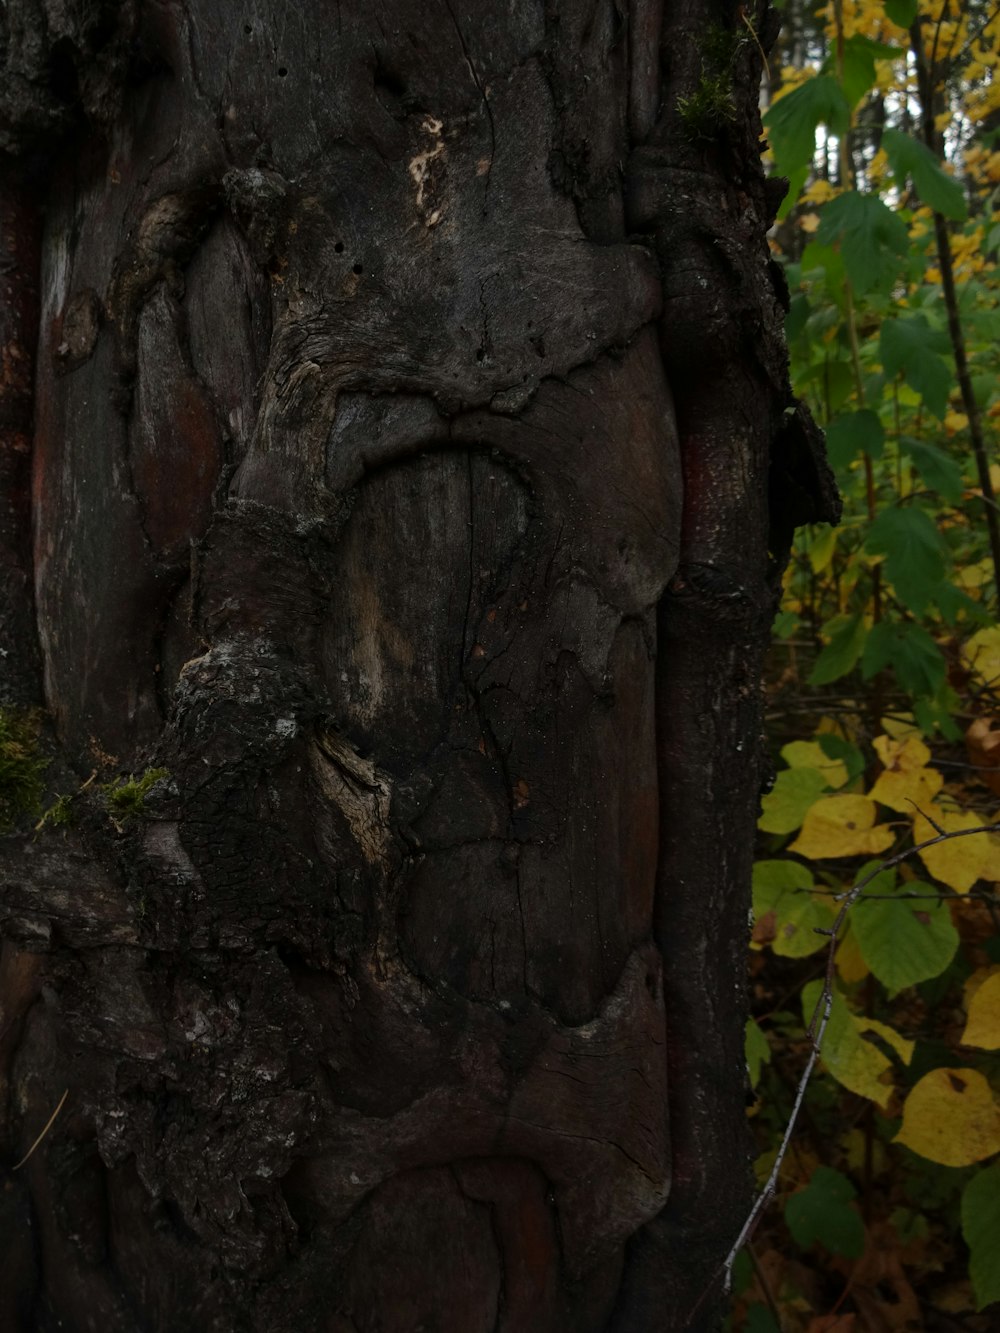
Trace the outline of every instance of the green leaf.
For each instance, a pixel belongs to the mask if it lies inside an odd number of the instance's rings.
[[[853,370],[847,361],[827,359],[818,366],[813,376],[821,393],[828,412],[832,414],[838,411],[841,406],[851,398],[855,390],[855,384]]]
[[[776,214],[776,222],[780,223],[784,220],[797,204],[803,189],[809,176],[810,166],[807,164],[795,171],[787,172],[788,190]]]
[[[979,1311],[1000,1300],[1000,1168],[1000,1159],[980,1170],[968,1181],[963,1192],[961,1210],[963,1235],[970,1250],[970,1275]]]
[[[798,630],[800,623],[799,617],[794,611],[782,610],[776,616],[772,627],[774,636],[779,639],[788,639]]]
[[[817,932],[830,928],[835,914],[826,899],[816,897],[811,891],[814,887],[810,873],[800,862],[775,859],[757,862],[753,868],[753,907],[755,919],[759,920],[773,912],[775,929],[770,947],[777,956],[797,958],[806,957],[828,946],[828,937]]]
[[[955,585],[944,580],[934,591],[934,599],[945,621],[950,624],[955,624],[959,615],[964,613],[973,624],[991,624],[988,610]]]
[[[931,636],[918,625],[908,622],[891,622],[883,621],[871,628],[862,659],[862,675],[867,680],[885,667],[891,665],[904,689],[917,696],[934,696],[944,682],[946,666],[943,656]]]
[[[906,988],[941,974],[951,962],[957,950],[959,938],[947,903],[928,892],[924,902],[912,898],[880,896],[896,893],[914,893],[925,887],[914,882],[906,883],[901,890],[893,890],[893,876],[884,874],[876,877],[865,891],[880,895],[877,899],[861,898],[852,910],[851,923],[863,958],[871,971],[892,995]]]
[[[806,327],[806,333],[811,337],[818,337],[840,323],[845,302],[844,286],[846,274],[842,256],[837,248],[812,241],[803,250],[800,262],[801,279],[807,286],[813,304]]]
[[[935,522],[921,509],[911,505],[886,509],[879,514],[872,525],[865,543],[865,550],[872,554],[886,554],[885,572],[904,604],[915,613],[920,614],[932,599],[935,587],[945,577],[944,543]]]
[[[893,377],[902,372],[907,382],[922,398],[931,412],[943,421],[954,374],[940,353],[951,351],[947,333],[932,328],[925,315],[921,314],[884,319],[880,332],[880,356],[887,375]]]
[[[887,292],[897,278],[910,246],[906,223],[874,194],[863,194],[853,190],[836,197],[824,206],[816,240],[822,245],[838,243],[847,273],[858,295],[879,289]]]
[[[746,1333],[782,1333],[771,1312],[765,1304],[757,1302],[747,1306],[745,1329]]]
[[[839,415],[825,427],[827,451],[831,464],[836,468],[844,468],[862,452],[874,459],[881,458],[884,442],[884,430],[876,413],[869,408]]]
[[[831,1252],[850,1258],[858,1258],[864,1250],[865,1230],[860,1216],[850,1205],[857,1193],[849,1179],[840,1172],[827,1166],[817,1166],[806,1188],[790,1196],[785,1206],[785,1221],[795,1241],[805,1249],[818,1241]]]
[[[856,33],[845,40],[842,47],[842,86],[849,104],[853,109],[866,93],[874,86],[876,79],[875,67],[878,60],[893,59],[907,54],[904,49],[875,41]]]
[[[756,1088],[759,1082],[763,1065],[771,1061],[771,1049],[766,1037],[756,1022],[751,1018],[747,1020],[745,1032],[745,1056],[749,1073],[751,1087]]]
[[[919,0],[885,0],[885,13],[892,22],[905,29],[909,29],[916,17],[919,9]]]
[[[810,311],[809,299],[800,292],[791,298],[785,326],[786,337],[790,342],[795,340],[804,330]]]
[[[827,684],[844,676],[854,668],[862,654],[868,631],[861,614],[850,616],[837,616],[824,625],[823,632],[831,637],[820,653],[808,680],[809,685]]]
[[[905,435],[900,441],[900,446],[911,458],[929,489],[937,492],[945,499],[955,503],[961,500],[964,490],[964,481],[960,467],[949,455],[935,446]]]
[[[922,202],[951,220],[964,221],[967,216],[967,205],[961,185],[943,170],[937,158],[927,146],[899,130],[886,127],[882,136],[882,144],[888,156],[897,184],[902,186],[907,176],[911,177]]]
[[[996,376],[992,374],[976,374],[971,377],[973,392],[977,402],[982,408],[994,401],[998,388]],[[1000,330],[998,330],[995,341],[1000,342]],[[996,246],[1000,246],[999,239]]]
[[[769,946],[774,954],[781,957],[796,958],[807,957],[829,947],[829,935],[821,932],[828,932],[832,926],[835,914],[827,899],[810,893],[785,894],[775,911],[775,932]]]
[[[818,770],[807,767],[785,769],[778,774],[773,787],[761,800],[762,813],[757,826],[764,832],[779,834],[788,834],[799,828],[809,808],[828,787],[826,779]]]
[[[775,909],[783,896],[787,893],[810,890],[813,886],[812,876],[807,868],[800,862],[789,859],[766,859],[755,862],[752,869],[752,898],[754,915],[758,918]]]
[[[959,705],[959,700],[950,687],[945,686],[937,692],[936,698],[918,698],[914,700],[913,708],[914,720],[925,736],[931,736],[938,730],[946,740],[957,741],[962,739],[962,730],[955,724],[950,715]]]
[[[826,124],[831,134],[839,136],[847,131],[850,119],[850,108],[838,81],[830,75],[820,75],[809,79],[799,87],[772,104],[763,116],[777,168],[781,174],[791,177],[811,164],[815,146],[815,130],[820,123]]]
[[[733,1266],[733,1295],[738,1296],[744,1293],[749,1287],[754,1277],[752,1262],[745,1248],[736,1255]]]
[[[848,782],[854,781],[864,770],[866,762],[865,757],[857,746],[840,736],[832,733],[824,733],[817,738],[821,748],[829,758],[839,760],[845,764],[848,772]]]
[[[892,1067],[894,1057],[907,1065],[912,1057],[913,1044],[885,1024],[853,1014],[839,989],[834,985],[830,1017],[823,1035],[822,1060],[832,1077],[852,1091],[875,1102],[885,1108],[892,1098],[892,1086],[884,1080]],[[824,981],[818,979],[807,984],[802,991],[803,1020],[808,1025],[821,999]],[[891,1050],[892,1058],[884,1051]]]
[[[829,567],[836,549],[838,533],[836,527],[822,526],[813,530],[809,539],[807,548],[809,561],[814,573],[820,574]]]

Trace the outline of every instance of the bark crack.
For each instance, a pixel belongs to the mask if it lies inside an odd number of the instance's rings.
[[[470,55],[469,50],[454,10],[451,0],[446,0],[446,4],[462,49],[463,55],[473,81],[481,96],[489,127],[491,144],[490,155],[485,174],[483,209],[484,216],[487,211],[492,168],[496,150],[496,139],[495,124],[486,89],[480,79]]]

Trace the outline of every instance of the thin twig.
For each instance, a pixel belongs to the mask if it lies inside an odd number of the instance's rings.
[[[973,828],[945,832],[919,843],[886,859],[848,891],[835,896],[844,901],[834,926],[839,927],[845,914],[861,894],[864,888],[879,874],[885,870],[891,868],[926,848],[951,839],[987,833],[1000,832],[1000,820]]]
[[[772,1291],[766,1274],[762,1266],[752,1243],[748,1243],[747,1248],[753,1270],[759,1286],[779,1332],[783,1333],[784,1326],[776,1300]]]
[[[936,893],[928,893],[916,891],[908,891],[889,894],[863,893],[860,899],[867,902],[875,901],[924,900],[929,902],[952,901],[950,902],[985,901],[980,895],[972,894],[961,895],[953,891]],[[790,891],[796,894],[804,894],[839,899],[842,895],[836,890],[823,889],[813,886],[809,888],[798,888]]]
[[[929,814],[922,810],[912,798],[907,797],[907,799],[917,813],[921,815],[934,829],[937,834],[945,834],[944,828]]]
[[[28,1161],[45,1137],[59,1114],[68,1096],[69,1088],[63,1094],[46,1124],[22,1159],[11,1169],[16,1172]]]
[[[772,77],[766,55],[760,41],[752,22],[745,9],[741,9],[740,14],[742,19],[751,35],[763,62],[763,68],[769,84]]]
[[[739,1252],[751,1239],[762,1215],[777,1191],[778,1178],[803,1105],[807,1088],[821,1052],[822,1041],[832,1010],[834,995],[835,955],[840,931],[851,909],[862,896],[866,887],[880,874],[927,848],[952,839],[982,834],[1000,832],[1000,820],[974,828],[944,832],[918,843],[880,862],[848,890],[834,896],[841,904],[832,926],[817,932],[829,937],[823,985],[806,1030],[806,1036],[810,1043],[810,1053],[798,1085],[790,1116],[769,1175],[726,1257],[714,1274],[688,1316],[689,1323],[721,1278],[727,1292],[731,1285],[733,1264]]]

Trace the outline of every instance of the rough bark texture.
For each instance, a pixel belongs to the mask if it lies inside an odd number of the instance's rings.
[[[826,515],[831,501],[807,421],[789,409],[779,284],[764,241],[772,204],[759,167],[755,89],[760,57],[742,9],[706,1],[379,0],[294,6],[265,0],[107,3],[13,0],[0,10],[2,197],[0,417],[3,703],[45,702],[50,792],[71,795],[73,823],[7,835],[0,867],[0,1141],[9,1173],[0,1202],[0,1324],[6,1329],[530,1333],[711,1329],[718,1314],[710,1283],[748,1205],[742,1029],[749,858],[761,775],[759,668],[792,524]],[[723,35],[733,114],[703,126],[684,114]],[[113,782],[154,766],[167,771],[130,810]],[[67,1089],[64,1110],[24,1166],[18,1163]],[[749,15],[766,45],[770,19]]]

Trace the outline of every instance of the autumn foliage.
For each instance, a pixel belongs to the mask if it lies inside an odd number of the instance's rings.
[[[833,999],[819,1073],[808,1088],[801,1122],[781,1169],[778,1198],[737,1264],[732,1329],[813,1333],[995,1328],[1000,1306],[1000,820],[1000,631],[997,622],[1000,227],[994,211],[1000,183],[1000,12],[976,0],[833,0],[816,11],[788,3],[780,67],[773,67],[765,124],[773,172],[791,180],[772,243],[790,285],[788,332],[795,385],[826,429],[829,453],[846,506],[842,525],[800,531],[792,557],[768,685],[777,775],[762,803],[751,962],[754,1017],[746,1037],[761,1181],[770,1171],[808,1052],[807,1028],[822,994],[828,952],[834,948]],[[852,907],[833,941],[829,936],[845,891],[888,859]]]

